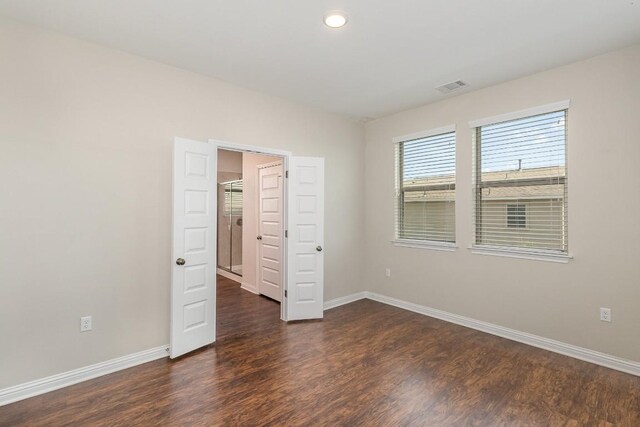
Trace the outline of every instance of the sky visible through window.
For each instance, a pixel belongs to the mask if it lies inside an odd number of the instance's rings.
[[[512,171],[551,167],[565,167],[565,111],[554,112],[481,127],[481,164],[482,172]]]
[[[563,168],[565,164],[565,110],[480,127],[481,129],[481,167],[483,173],[488,172],[512,171],[551,167]],[[455,176],[455,132],[403,143],[403,181],[442,176]],[[429,152],[429,157],[436,161],[425,161],[424,152]]]
[[[403,143],[403,177],[404,181],[409,181],[422,178],[455,175],[455,132],[450,132],[445,134],[437,135],[421,139]]]

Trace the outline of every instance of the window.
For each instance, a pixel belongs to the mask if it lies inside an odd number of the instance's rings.
[[[526,205],[508,204],[507,207],[507,227],[516,228],[526,228]]]
[[[455,131],[450,127],[419,135],[394,139],[396,143],[396,165],[397,169],[396,180],[396,238],[400,240],[415,240],[429,242],[455,242]]]
[[[475,247],[486,247],[566,254],[568,250],[567,219],[567,177],[566,156],[567,134],[566,124],[567,110],[563,109],[514,119],[475,126],[474,156],[475,160],[474,174]]]
[[[241,179],[236,181],[232,181],[221,184],[224,189],[224,206],[223,204],[224,215],[242,215],[243,201],[243,183]]]

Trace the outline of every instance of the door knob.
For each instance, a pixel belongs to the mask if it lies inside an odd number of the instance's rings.
[[[257,238],[257,240],[262,240],[262,235],[258,235]]]
[[[179,258],[176,260],[176,264],[180,266],[181,266],[185,264],[185,260],[183,258]]]
[[[321,252],[323,250],[322,246],[318,245],[316,248],[316,251]]]

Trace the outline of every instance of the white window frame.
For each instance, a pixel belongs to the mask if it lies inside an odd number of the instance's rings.
[[[395,246],[400,247],[444,251],[456,251],[458,247],[457,244],[457,227],[454,236],[454,242],[444,242],[428,240],[403,239],[398,237],[397,223],[394,222],[394,237],[391,241]],[[396,144],[443,134],[454,132],[454,138],[457,138],[455,124],[431,129],[392,138],[392,144]],[[394,204],[394,209],[398,209],[396,200]],[[397,176],[397,164],[395,164],[394,168]],[[457,152],[456,154],[456,170],[457,168]],[[456,151],[457,149],[457,139],[456,141]],[[456,181],[457,179],[457,170],[456,172]]]
[[[573,257],[568,251],[566,254],[540,249],[528,249],[515,247],[475,245],[475,236],[473,239],[474,243],[468,248],[473,254],[498,256],[542,261],[546,261],[562,263],[568,263]],[[549,113],[562,110],[568,110],[571,103],[569,99],[557,102],[543,105],[471,121],[467,124],[473,133],[480,127],[513,120],[522,119],[532,116]],[[474,152],[472,161],[476,164],[478,154],[474,148]],[[472,221],[473,229],[475,234],[476,219],[474,214]],[[565,165],[568,165],[568,150],[565,153]],[[476,176],[471,176],[474,180],[474,188]],[[473,173],[480,173],[476,171]]]

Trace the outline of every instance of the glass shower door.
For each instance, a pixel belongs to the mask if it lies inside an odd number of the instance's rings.
[[[218,184],[218,191],[218,267],[229,272],[242,276],[242,223],[243,185],[242,180],[237,180]]]

